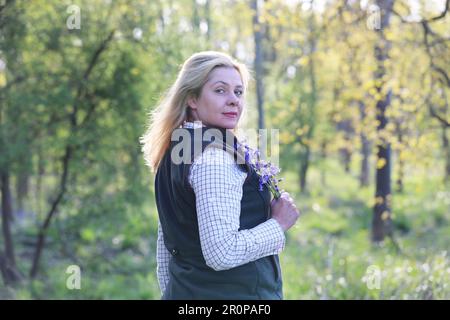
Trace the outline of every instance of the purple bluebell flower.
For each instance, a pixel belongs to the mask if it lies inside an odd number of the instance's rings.
[[[245,147],[245,160],[248,164],[250,161],[250,155],[249,148],[246,144]]]
[[[260,159],[260,154],[259,150],[254,150],[246,144],[242,143],[238,147],[243,149],[245,156],[245,160],[255,171],[259,177],[259,190],[263,192],[263,185],[266,185],[276,199],[280,198],[280,191],[278,187],[278,183],[283,179],[277,179],[276,176],[281,170],[276,166],[264,160]]]

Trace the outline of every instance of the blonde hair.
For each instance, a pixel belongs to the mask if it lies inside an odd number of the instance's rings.
[[[150,123],[146,132],[140,139],[145,162],[150,168],[152,172],[156,172],[162,159],[170,144],[171,135],[173,130],[181,126],[183,122],[189,120],[189,108],[187,104],[187,99],[191,96],[198,98],[204,85],[207,81],[212,70],[218,67],[224,67],[235,68],[240,74],[243,84],[245,93],[247,88],[250,76],[249,71],[245,64],[241,64],[227,54],[214,51],[196,52],[184,62],[176,80],[156,107],[150,114]]]

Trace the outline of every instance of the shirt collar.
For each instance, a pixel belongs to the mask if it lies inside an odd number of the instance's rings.
[[[195,120],[197,121],[184,121],[183,124],[183,128],[189,128],[194,129],[198,128],[205,127],[201,121]]]

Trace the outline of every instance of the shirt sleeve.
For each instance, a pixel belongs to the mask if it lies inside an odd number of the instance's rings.
[[[158,221],[158,227],[157,246],[156,250],[157,268],[157,276],[160,289],[162,295],[163,295],[169,279],[169,273],[168,269],[169,261],[171,257],[170,253],[165,246],[163,234],[160,222]]]
[[[207,265],[217,271],[230,269],[258,259],[263,257],[280,253],[284,248],[286,239],[283,230],[277,221],[272,218],[253,228],[239,231],[240,223],[240,204],[243,194],[243,184],[247,174],[240,170],[229,153],[218,148],[208,148],[196,159],[191,167],[189,178],[190,183],[196,195],[196,205],[199,228],[199,232],[202,251]]]

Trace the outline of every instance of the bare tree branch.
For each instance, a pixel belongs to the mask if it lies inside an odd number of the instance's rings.
[[[445,8],[444,8],[443,12],[436,16],[428,19],[423,19],[415,21],[410,20],[406,20],[402,15],[395,10],[393,8],[392,12],[397,16],[398,16],[403,23],[412,23],[410,24],[419,23],[429,23],[437,21],[444,18],[449,10],[450,2],[450,0],[446,0]]]
[[[442,13],[435,17],[425,20],[427,22],[431,22],[439,20],[445,17],[448,11],[449,11],[450,1],[450,0],[446,0],[446,2],[444,10]]]

